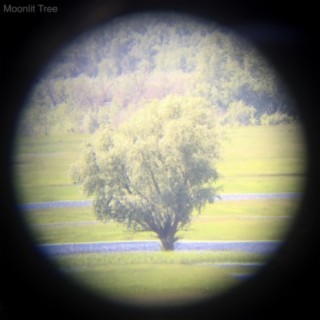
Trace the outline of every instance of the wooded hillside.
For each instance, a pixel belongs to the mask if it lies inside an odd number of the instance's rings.
[[[266,122],[269,115],[286,114],[283,121],[291,121],[294,110],[283,86],[278,80],[276,74],[254,48],[238,36],[223,28],[188,16],[181,16],[174,14],[144,14],[115,19],[103,28],[92,31],[76,39],[67,47],[62,49],[44,71],[35,84],[20,122],[20,135],[43,135],[72,132],[81,133],[92,133],[105,124],[122,121],[140,107],[156,100],[161,100],[169,96],[174,96],[186,99],[200,97],[210,106],[216,107],[223,123],[228,124],[235,121],[239,124],[245,125]]]

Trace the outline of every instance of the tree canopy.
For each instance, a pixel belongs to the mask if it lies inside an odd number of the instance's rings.
[[[221,114],[228,112],[229,107],[242,101],[246,105],[255,109],[254,117],[258,119],[263,114],[272,114],[276,112],[292,114],[292,104],[274,71],[255,49],[245,41],[230,31],[219,26],[190,16],[166,13],[160,14],[145,13],[116,18],[106,25],[77,38],[69,45],[61,50],[38,78],[20,121],[20,131],[23,135],[48,134],[75,132],[93,133],[108,121],[114,121],[114,115],[122,111],[138,109],[147,101],[164,99],[171,95],[200,97],[206,99],[207,103],[218,107]]]
[[[98,219],[104,221],[111,219],[126,224],[128,228],[134,231],[152,231],[158,236],[165,250],[173,250],[177,232],[189,225],[193,210],[199,211],[206,203],[214,200],[217,195],[215,182],[218,178],[216,167],[220,152],[219,133],[212,108],[207,107],[205,99],[191,97],[182,99],[178,97],[170,96],[163,100],[147,104],[126,121],[115,127],[108,126],[95,135],[94,141],[86,144],[81,159],[72,167],[71,174],[74,183],[82,185],[83,190],[87,196],[94,196],[93,206]]]

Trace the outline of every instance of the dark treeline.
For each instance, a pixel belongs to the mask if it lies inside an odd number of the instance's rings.
[[[58,53],[54,60],[45,70],[35,84],[34,89],[30,96],[25,113],[21,116],[20,133],[24,135],[35,135],[75,132],[92,133],[106,123],[121,121],[143,105],[164,99],[170,96],[177,96],[185,99],[199,97],[205,100],[209,106],[215,106],[224,124],[264,124],[290,121],[293,115],[292,104],[273,70],[251,45],[228,30],[187,16],[180,16],[173,14],[146,14],[115,19],[104,28],[101,28],[77,38],[72,44]]]

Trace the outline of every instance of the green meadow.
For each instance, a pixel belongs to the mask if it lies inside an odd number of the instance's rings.
[[[212,295],[221,293],[239,282],[235,277],[230,277],[230,273],[235,274],[245,274],[259,268],[259,264],[264,261],[264,257],[257,254],[247,254],[236,252],[134,252],[129,253],[87,254],[81,254],[58,257],[59,267],[76,281],[81,275],[81,281],[89,288],[112,299],[119,300],[123,302],[143,304],[154,303],[173,305],[208,297]],[[227,268],[224,264],[228,261]]]
[[[188,229],[177,234],[181,239],[194,240],[281,240],[284,234],[293,218],[296,209],[299,203],[299,199],[271,199],[273,200],[219,201],[206,207],[201,214],[194,214],[192,218],[192,222]],[[127,230],[124,225],[111,221],[106,223],[102,223],[95,220],[95,216],[90,207],[84,208],[60,208],[30,211],[26,213],[24,217],[35,233],[35,237],[39,243],[69,243],[126,240],[157,240],[154,234],[149,232],[141,233],[135,233]]]
[[[104,295],[124,301],[174,303],[205,297],[212,294],[219,293],[242,281],[231,275],[251,273],[254,269],[236,264],[264,262],[268,257],[246,253],[226,252],[142,252],[140,253],[76,254],[56,257],[53,261],[68,275]],[[218,183],[221,194],[299,192],[303,192],[306,167],[305,149],[301,129],[298,125],[281,125],[277,126],[257,126],[226,128],[225,137],[223,144],[223,157],[219,165],[220,179]],[[19,203],[26,203],[85,199],[79,187],[72,185],[69,176],[69,166],[79,158],[84,141],[90,136],[82,135],[43,137],[24,137],[17,139],[13,167],[15,174],[17,195]],[[299,199],[270,199],[260,200],[217,201],[206,206],[200,215],[194,214],[189,228],[178,235],[182,240],[283,240],[299,205]],[[128,240],[156,240],[152,233],[134,233],[129,231],[122,225],[113,222],[101,223],[97,221],[90,207],[83,208],[61,208],[25,211],[22,215],[38,243],[67,243]],[[218,263],[235,265],[227,268],[220,267]]]

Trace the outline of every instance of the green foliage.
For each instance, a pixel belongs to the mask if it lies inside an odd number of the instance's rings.
[[[297,121],[296,120],[293,116],[289,116],[288,114],[281,113],[279,112],[275,112],[277,113],[270,114],[264,113],[260,118],[260,124],[263,125],[272,125],[291,124]]]
[[[241,101],[233,102],[229,105],[228,111],[226,112],[222,118],[222,123],[226,125],[233,126],[246,126],[255,124],[255,113],[256,111],[254,107],[246,105],[242,100]]]
[[[50,132],[50,128],[48,119],[48,115],[51,110],[45,106],[34,105],[30,108],[26,109],[21,113],[18,125],[18,131],[19,135],[30,136],[47,136]]]
[[[89,133],[93,133],[99,128],[99,124],[97,119],[96,118],[94,114],[88,114],[84,116],[83,123],[83,128],[84,132]]]
[[[154,101],[138,111],[133,117],[116,128],[109,127],[102,130],[97,134],[92,144],[87,144],[80,160],[76,165],[72,167],[71,174],[73,182],[82,185],[85,195],[94,197],[94,206],[98,219],[103,221],[108,218],[127,224],[128,228],[138,231],[152,231],[158,235],[165,249],[172,249],[176,232],[188,225],[193,209],[199,210],[209,201],[213,201],[216,195],[216,190],[213,183],[218,179],[216,164],[219,157],[219,136],[212,113],[206,106],[204,100],[191,98],[187,100],[176,97],[168,97],[163,102]]]
[[[258,115],[278,111],[285,112],[290,105],[282,87],[271,68],[250,45],[233,34],[213,24],[208,24],[192,18],[173,14],[141,14],[128,17],[124,19],[116,19],[105,27],[80,37],[60,52],[46,69],[34,88],[26,105],[26,110],[21,118],[20,131],[21,135],[44,135],[73,132],[80,133],[94,133],[101,125],[100,115],[110,112],[107,119],[111,122],[120,120],[110,111],[116,104],[120,112],[133,108],[137,109],[147,101],[158,99],[162,100],[171,95],[186,97],[190,95],[205,98],[207,104],[219,107],[220,112],[234,113],[232,106],[242,100],[245,105],[254,107]],[[228,121],[238,123],[239,119],[229,119]]]

